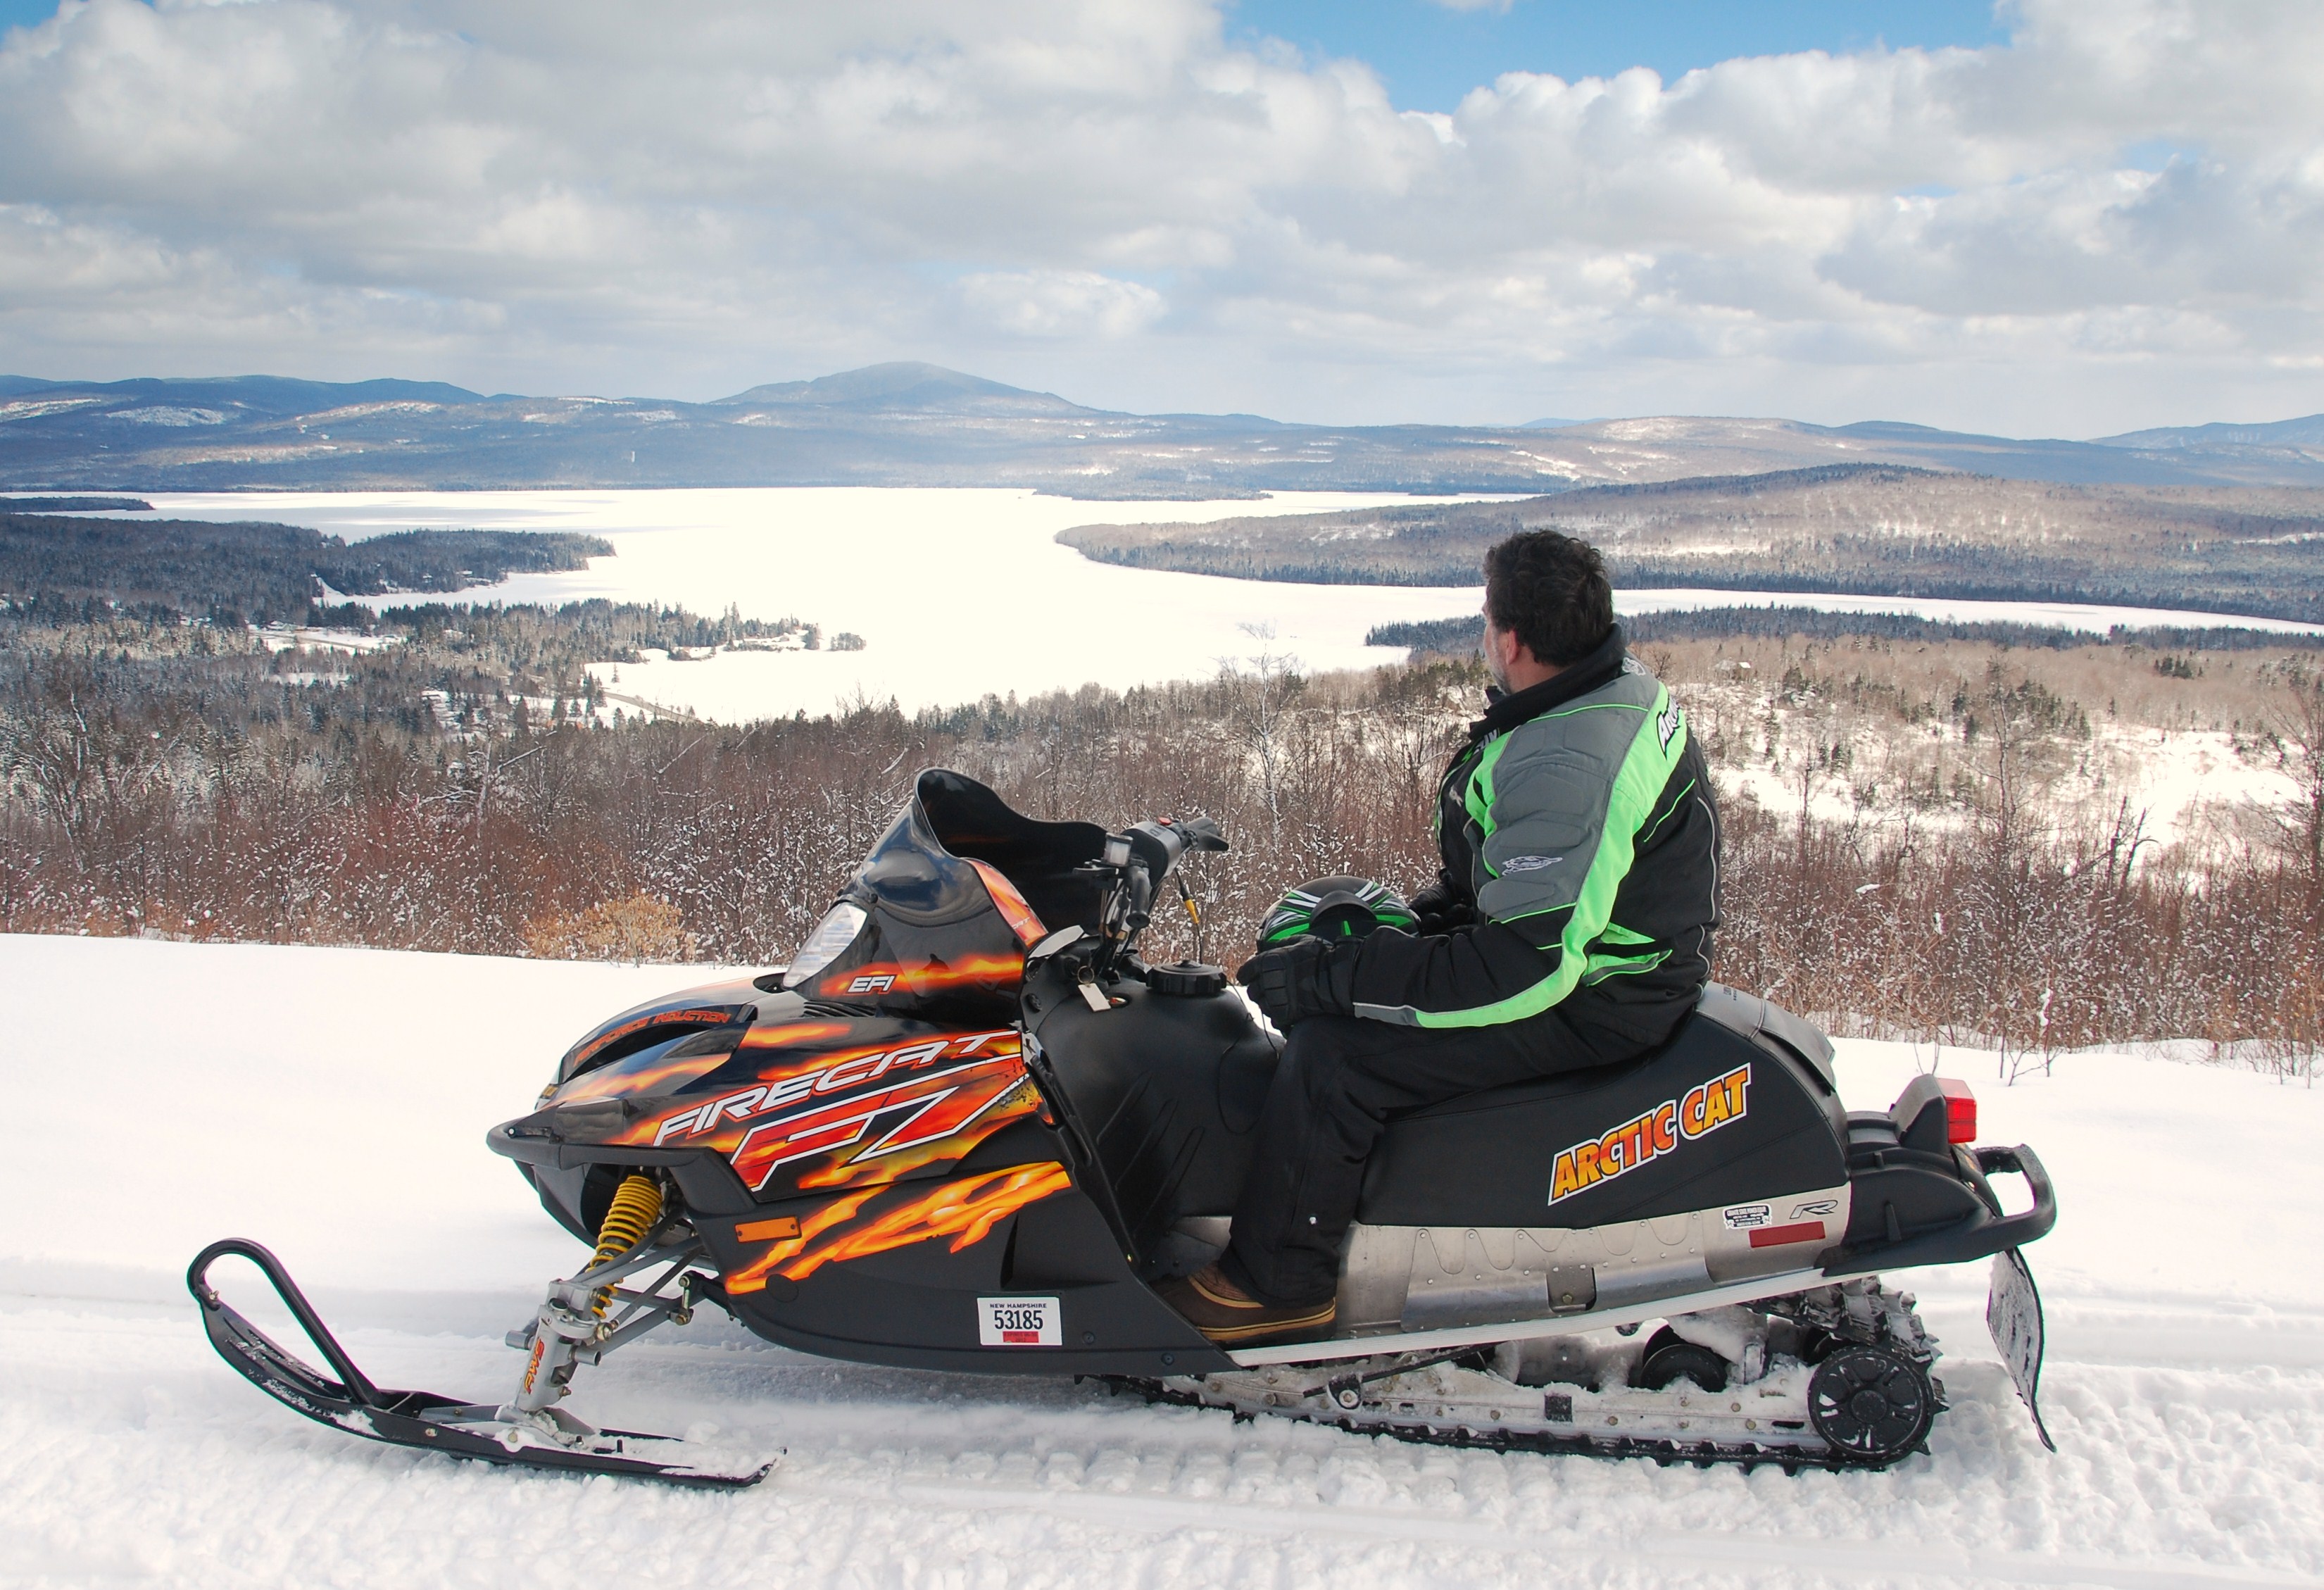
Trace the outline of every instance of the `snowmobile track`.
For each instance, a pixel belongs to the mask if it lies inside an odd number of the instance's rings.
[[[1664,1466],[1736,1466],[1747,1473],[1766,1465],[1794,1474],[1805,1470],[1878,1472],[1904,1456],[1927,1454],[1926,1440],[1889,1463],[1865,1462],[1803,1449],[1702,1442],[1685,1444],[1635,1437],[1556,1437],[1521,1432],[1448,1431],[1425,1424],[1331,1416],[1297,1409],[1276,1409],[1265,1415],[1361,1437],[1382,1437],[1417,1445],[1501,1453],[1589,1457],[1613,1460],[1647,1459]],[[1229,1412],[1240,1424],[1261,1417],[1148,1381],[1120,1381],[1117,1388],[1140,1396],[1150,1403]]]

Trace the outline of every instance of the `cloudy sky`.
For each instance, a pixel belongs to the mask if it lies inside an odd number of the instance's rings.
[[[2017,434],[2089,436],[2151,424],[2277,418],[2324,409],[2324,4],[2308,0],[262,0],[238,4],[0,0],[0,371],[60,378],[235,373],[446,379],[483,390],[707,397],[889,358],[924,358],[1114,408],[1259,411],[1294,420],[1487,421],[1665,412],[1897,419]]]

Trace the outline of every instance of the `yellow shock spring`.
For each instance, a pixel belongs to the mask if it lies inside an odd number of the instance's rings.
[[[662,1190],[656,1180],[638,1174],[626,1177],[613,1197],[600,1229],[591,1267],[616,1259],[634,1249],[658,1223],[662,1206]],[[593,1311],[601,1318],[605,1313],[614,1287],[610,1285],[597,1290],[592,1296]]]

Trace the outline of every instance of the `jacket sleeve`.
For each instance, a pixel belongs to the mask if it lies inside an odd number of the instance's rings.
[[[1518,744],[1480,770],[1470,811],[1482,835],[1478,926],[1444,934],[1415,936],[1385,929],[1342,951],[1349,1004],[1357,1016],[1439,1029],[1495,1025],[1538,1015],[1569,996],[1589,969],[1591,946],[1609,927],[1614,898],[1630,869],[1639,830],[1660,800],[1686,747],[1683,719],[1659,688],[1651,707],[1612,705],[1585,709],[1602,716],[1576,732],[1543,734],[1537,746]]]

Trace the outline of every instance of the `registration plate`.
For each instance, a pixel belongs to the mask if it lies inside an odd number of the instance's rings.
[[[2019,1250],[2011,1247],[1996,1255],[1992,1270],[1987,1319],[1995,1344],[2046,1448],[2056,1450],[2042,1418],[2038,1404],[2038,1389],[2044,1348],[2044,1323],[2039,1294],[2028,1266]]]
[[[1053,1297],[989,1297],[978,1299],[980,1345],[998,1347],[1059,1346],[1063,1345],[1060,1300]]]

